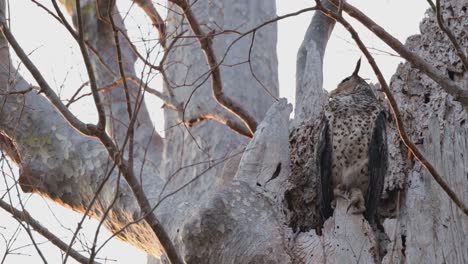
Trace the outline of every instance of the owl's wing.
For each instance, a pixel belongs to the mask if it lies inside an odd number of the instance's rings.
[[[331,174],[332,166],[332,143],[330,135],[329,120],[323,115],[321,123],[322,127],[319,138],[317,156],[317,171],[319,175],[317,182],[317,190],[319,198],[319,205],[321,217],[321,224],[334,213],[331,207],[331,202],[333,198],[332,185],[332,172]]]
[[[375,223],[377,215],[377,211],[381,195],[383,191],[385,176],[387,168],[387,152],[386,129],[386,119],[385,114],[382,110],[378,115],[376,119],[372,137],[369,144],[369,161],[368,165],[369,177],[369,185],[365,197],[365,205],[366,209],[365,216],[371,225]]]

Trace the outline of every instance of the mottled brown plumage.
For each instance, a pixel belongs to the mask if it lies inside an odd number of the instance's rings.
[[[318,151],[320,179],[320,205],[323,221],[332,215],[335,199],[341,197],[349,201],[348,211],[358,214],[362,212],[371,225],[375,223],[378,204],[383,190],[384,180],[387,164],[387,160],[385,124],[385,115],[383,110],[368,84],[358,76],[360,61],[359,61],[353,74],[341,82],[336,89],[331,92],[329,101],[325,109],[322,119],[323,126]]]

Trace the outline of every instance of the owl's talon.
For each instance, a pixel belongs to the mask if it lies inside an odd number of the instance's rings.
[[[342,186],[340,185],[338,185],[333,191],[335,197],[339,197],[344,199],[345,200],[349,201],[349,194],[347,190],[342,190]],[[336,201],[335,202],[336,204]]]
[[[350,212],[353,214],[360,214],[364,213],[366,209],[364,205],[364,198],[362,193],[359,189],[353,188],[350,191],[350,197],[349,201],[350,201],[346,211],[348,214],[349,209],[354,206],[356,208]]]

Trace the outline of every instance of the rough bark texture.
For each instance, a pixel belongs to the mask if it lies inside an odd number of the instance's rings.
[[[466,238],[468,218],[450,201],[448,197],[425,170],[410,156],[401,144],[392,122],[390,123],[388,137],[390,166],[386,180],[380,213],[385,219],[385,231],[391,241],[389,245],[385,235],[372,232],[367,224],[359,225],[361,221],[354,216],[345,215],[339,205],[334,214],[324,225],[322,237],[316,236],[312,231],[298,234],[295,252],[304,262],[311,263],[321,262],[342,263],[353,261],[360,263],[372,263],[380,260],[375,255],[379,246],[386,247],[387,253],[383,259],[383,263],[465,263],[467,254]],[[467,202],[467,143],[466,112],[459,103],[455,101],[431,80],[405,62],[400,66],[392,79],[391,86],[404,115],[405,124],[411,132],[412,139],[420,146],[457,193]],[[309,121],[295,128],[291,135],[292,181],[293,187],[286,192],[292,199],[288,220],[291,227],[304,231],[310,230],[317,224],[315,220],[318,214],[315,204],[317,199],[313,192],[316,180],[314,169],[316,136],[318,122]],[[428,15],[421,24],[421,34],[409,38],[405,45],[439,68],[444,70],[455,81],[467,88],[468,76],[447,37],[439,30],[433,13],[428,10]],[[443,4],[444,15],[449,26],[465,49],[468,45],[466,34],[466,5],[461,1],[453,1]],[[302,191],[310,194],[301,196]]]
[[[316,234],[317,220],[315,185],[315,145],[318,130],[317,119],[327,98],[322,87],[322,59],[334,22],[319,13],[315,14],[298,54],[297,90],[295,120],[289,121],[291,107],[284,99],[276,100],[278,93],[276,47],[276,25],[272,24],[256,32],[254,43],[250,34],[226,50],[238,35],[234,33],[217,35],[212,39],[220,66],[224,93],[233,100],[242,104],[260,125],[251,141],[236,134],[219,122],[204,120],[189,128],[181,124],[181,119],[194,120],[210,115],[219,120],[237,120],[213,100],[205,59],[194,37],[174,38],[179,32],[190,37],[190,29],[175,6],[170,6],[167,31],[167,46],[177,40],[164,65],[165,93],[173,96],[186,107],[182,116],[173,110],[165,109],[165,139],[154,132],[143,102],[136,125],[134,170],[141,173],[146,194],[157,207],[156,214],[173,240],[180,255],[188,263],[379,263],[384,247],[388,252],[383,259],[383,263],[468,263],[468,219],[452,203],[426,172],[407,154],[390,123],[388,137],[390,166],[385,185],[381,214],[385,219],[385,230],[391,242],[387,247],[385,234],[375,234],[361,215],[347,215],[345,203],[338,203],[334,216],[324,223],[321,236]],[[0,38],[0,84],[2,107],[0,114],[0,146],[21,168],[20,182],[24,190],[39,193],[83,213],[112,165],[104,148],[97,140],[78,133],[64,120],[44,97],[34,92],[13,95],[6,92],[26,90],[29,86],[11,66],[6,41]],[[467,112],[431,80],[406,63],[398,68],[391,84],[412,138],[420,146],[457,193],[468,203],[468,135]],[[228,30],[246,31],[275,16],[275,0],[256,1],[198,0],[191,7],[205,32]],[[449,41],[438,28],[433,13],[429,12],[421,25],[421,35],[410,37],[406,45],[448,74],[463,87],[468,87],[468,69],[463,69]],[[96,6],[84,7],[86,39],[99,52],[99,57],[90,52],[94,69],[100,88],[120,79],[112,29],[107,21],[95,19]],[[118,185],[121,190],[105,223],[113,231],[140,217],[140,211],[130,189],[114,169],[89,214],[99,218],[113,201]],[[107,129],[119,145],[125,137],[129,122],[123,86],[119,85],[103,94],[108,125]],[[166,263],[157,239],[144,221],[127,228],[119,237],[150,253],[149,263]],[[464,48],[468,46],[466,31],[468,26],[467,11],[463,0],[454,0],[443,4],[445,20]],[[134,76],[135,56],[127,42],[120,36],[124,75]],[[129,83],[131,98],[141,96],[137,85]],[[115,23],[125,31],[120,15],[114,12]],[[107,1],[98,1],[99,5],[107,6]],[[254,74],[246,62],[250,59]]]
[[[414,142],[418,142],[425,154],[447,181],[452,189],[460,196],[464,203],[468,203],[468,136],[467,111],[430,79],[412,68],[407,64],[401,64],[391,82],[391,86],[403,111],[406,126],[411,128],[411,136]],[[425,263],[466,263],[468,259],[468,218],[451,202],[443,191],[420,165],[413,162],[407,172],[406,187],[401,199],[401,206],[397,218],[386,224],[396,248],[402,248],[388,255],[384,263],[401,260],[410,263],[420,262]],[[462,68],[462,64],[446,35],[439,29],[433,12],[428,10],[428,15],[420,25],[421,34],[408,38],[406,46],[436,66],[464,88],[468,88],[468,70]],[[445,1],[442,5],[444,17],[449,29],[454,33],[464,50],[468,50],[468,36],[466,30],[468,26],[466,1]]]

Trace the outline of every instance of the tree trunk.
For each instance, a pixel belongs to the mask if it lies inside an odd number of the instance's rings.
[[[466,263],[468,259],[468,218],[448,197],[425,170],[411,157],[407,157],[405,187],[400,193],[400,206],[396,213],[396,218],[385,222],[386,227],[395,247],[393,254],[388,254],[384,262],[390,263],[399,260],[409,263]],[[405,124],[410,130],[413,141],[418,143],[425,154],[466,205],[468,201],[468,126],[466,122],[468,115],[465,109],[434,82],[407,63],[399,66],[392,80],[392,87],[404,115]],[[406,46],[437,67],[466,89],[468,85],[468,69],[464,69],[460,60],[446,35],[439,29],[433,12],[429,11],[420,26],[421,34],[408,38]],[[466,1],[447,1],[442,4],[444,20],[465,51],[468,49],[466,9]],[[399,167],[391,169],[396,172]]]

